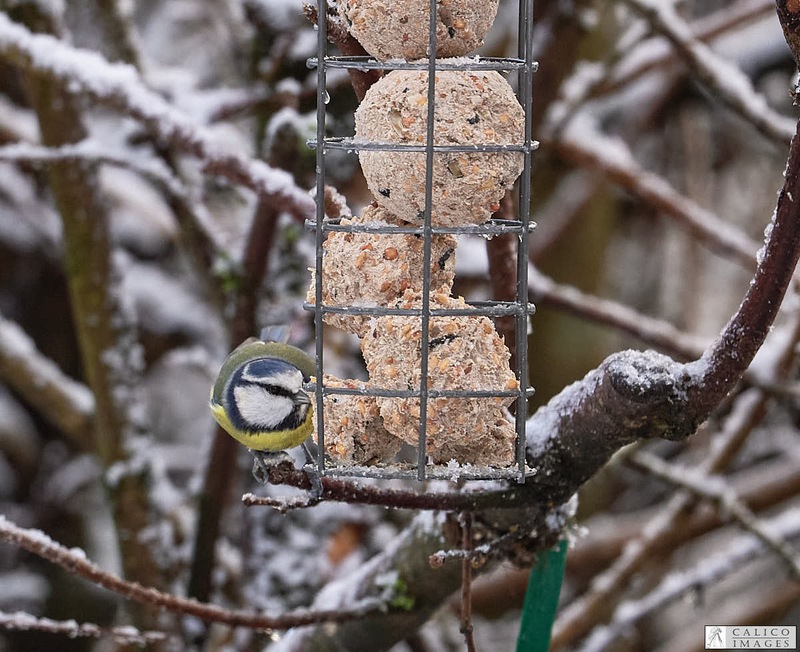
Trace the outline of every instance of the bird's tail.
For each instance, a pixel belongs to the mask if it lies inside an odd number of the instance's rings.
[[[287,343],[290,335],[291,327],[287,325],[271,325],[263,328],[262,330],[260,339],[264,342],[270,342]]]

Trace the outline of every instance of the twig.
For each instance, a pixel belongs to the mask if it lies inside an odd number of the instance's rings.
[[[529,268],[529,293],[532,301],[547,306],[563,310],[578,317],[615,328],[639,339],[682,360],[694,360],[701,356],[705,348],[705,344],[701,338],[682,332],[668,322],[644,315],[626,305],[584,293],[572,286],[557,283],[540,272],[532,264]]]
[[[230,498],[233,479],[232,469],[239,446],[238,442],[219,426],[216,431],[201,493],[194,551],[190,572],[189,595],[206,602],[210,595],[215,546],[217,541],[222,513]],[[247,239],[242,264],[242,276],[236,297],[236,306],[231,328],[232,347],[236,346],[256,332],[256,311],[259,293],[268,265],[277,227],[278,209],[265,195],[261,194]]]
[[[461,632],[465,638],[467,652],[476,652],[473,630],[472,617],[472,598],[471,594],[472,584],[472,560],[467,556],[462,561],[461,606]],[[462,549],[469,554],[472,548],[472,523],[473,517],[472,512],[461,512],[459,517],[462,533]]]
[[[373,599],[365,600],[360,604],[347,609],[325,610],[316,611],[300,610],[279,616],[271,616],[236,610],[230,610],[165,593],[138,583],[124,580],[113,574],[104,571],[86,559],[82,551],[70,550],[54,541],[41,531],[22,528],[0,515],[0,538],[58,565],[69,573],[78,575],[91,582],[133,601],[156,606],[173,613],[194,616],[202,620],[255,629],[287,629],[320,622],[343,622],[386,610],[386,604]]]
[[[551,147],[560,157],[582,167],[601,173],[642,201],[682,224],[697,238],[710,248],[730,258],[751,271],[757,264],[756,253],[760,245],[744,233],[676,191],[663,177],[647,171],[640,167],[623,141],[606,136],[577,116],[571,122],[561,139],[552,142],[542,139],[543,145]]]
[[[57,426],[83,449],[91,449],[95,403],[93,395],[89,388],[65,375],[55,363],[41,354],[29,336],[15,323],[0,316],[0,378],[27,401],[38,409],[42,415]]]
[[[328,501],[374,505],[397,509],[407,509],[433,511],[458,511],[486,509],[519,508],[535,499],[534,488],[522,486],[499,490],[478,492],[430,492],[418,493],[413,491],[386,489],[375,486],[323,477],[321,479],[323,490],[321,498]],[[292,486],[300,489],[311,490],[311,484],[306,473],[296,468],[288,461],[268,467],[268,477],[271,484]],[[243,503],[247,506],[276,506],[274,498],[264,498],[248,493],[242,496]]]
[[[692,34],[698,41],[709,42],[743,25],[751,24],[753,20],[773,12],[775,7],[773,0],[741,0],[691,23],[690,27]],[[675,61],[678,57],[673,49],[669,48],[665,42],[664,52],[659,53],[657,57],[643,58],[638,48],[633,50],[629,59],[623,59],[615,68],[608,83],[603,85],[598,90],[601,94],[615,91],[627,85],[656,68],[665,66]],[[643,44],[642,49],[653,52],[652,39]]]
[[[140,631],[130,626],[122,626],[105,629],[93,623],[79,623],[74,620],[60,621],[37,617],[25,612],[6,613],[0,610],[0,629],[26,631],[36,631],[51,634],[61,634],[71,639],[80,638],[93,638],[97,639],[110,638],[118,645],[135,645],[144,646],[165,641],[168,637],[166,633],[154,631]]]
[[[688,593],[705,589],[741,569],[745,564],[763,553],[765,546],[759,537],[745,536],[736,539],[727,546],[726,550],[709,558],[704,558],[700,563],[689,569],[668,574],[645,597],[620,604],[609,624],[595,629],[582,648],[580,652],[601,652],[610,648],[616,639],[622,636],[641,620],[655,613],[663,613],[664,609]],[[784,540],[800,535],[800,510],[792,509],[762,523],[763,527],[770,537]]]
[[[474,568],[482,566],[489,558],[500,556],[507,549],[509,545],[524,538],[527,535],[516,528],[489,542],[473,547],[469,550],[462,548],[456,549],[440,550],[429,557],[429,562],[433,568],[441,567],[447,560],[469,560]]]
[[[694,37],[690,28],[677,14],[672,4],[653,0],[623,0],[633,9],[645,17],[657,31],[669,40],[685,63],[708,87],[720,101],[751,124],[765,136],[780,146],[788,144],[795,131],[795,120],[779,114],[771,109],[762,95],[755,91],[750,80],[739,67],[722,58],[706,45]]]
[[[274,169],[262,162],[222,148],[216,143],[209,132],[143,84],[135,68],[126,64],[112,64],[95,52],[75,48],[51,36],[32,33],[24,27],[11,21],[6,14],[0,14],[0,55],[26,69],[31,69],[69,86],[71,93],[86,96],[142,121],[155,135],[178,150],[194,155],[201,160],[207,173],[220,175],[235,183],[242,184],[262,196],[278,209],[286,210],[301,221],[314,215],[314,201],[308,194],[297,186],[289,173]]]
[[[571,550],[567,563],[567,572],[577,577],[593,575],[596,568],[609,564],[619,555],[627,542],[639,538],[642,534],[644,526],[663,505],[623,515],[616,515],[611,519],[600,518],[586,523],[590,535],[586,538],[579,540]],[[754,471],[742,472],[739,477],[735,476],[731,479],[741,500],[754,512],[764,511],[800,493],[800,461],[784,459],[758,465]],[[710,507],[706,509],[696,509],[671,540],[675,546],[700,536],[723,525],[719,511]]]
[[[628,464],[650,473],[659,478],[677,486],[688,490],[700,498],[704,498],[717,503],[721,511],[731,515],[742,528],[758,537],[765,546],[783,559],[794,576],[800,580],[800,563],[797,552],[784,538],[778,537],[769,532],[751,510],[742,502],[728,483],[718,476],[708,476],[699,474],[693,469],[681,468],[647,452],[640,451],[627,458]]]
[[[77,143],[63,145],[59,147],[48,147],[25,144],[14,144],[0,147],[0,160],[14,162],[51,163],[60,162],[100,164],[107,164],[131,170],[153,183],[167,195],[171,200],[179,205],[192,220],[196,232],[202,239],[202,245],[210,257],[226,255],[217,236],[217,232],[205,207],[163,161],[155,157],[132,156],[128,153],[108,149],[100,143],[89,139]]]

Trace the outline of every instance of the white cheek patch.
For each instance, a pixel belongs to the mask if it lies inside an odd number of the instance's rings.
[[[247,382],[258,383],[267,383],[271,385],[282,387],[293,393],[301,389],[303,380],[302,372],[296,369],[288,370],[276,373],[271,373],[267,376],[251,373],[249,365],[242,370],[242,379]]]
[[[256,386],[242,386],[234,388],[234,399],[239,412],[246,423],[268,430],[275,427],[291,414],[294,407],[292,400],[288,397],[274,395],[262,387]]]

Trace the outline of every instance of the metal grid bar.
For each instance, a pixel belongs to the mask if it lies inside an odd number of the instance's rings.
[[[368,56],[335,56],[326,58],[324,65],[331,68],[357,69],[362,71],[378,69],[383,70],[424,70],[428,69],[428,64],[423,62],[411,62],[399,60],[394,60],[390,62],[382,62]],[[523,59],[474,56],[468,57],[462,57],[460,62],[439,61],[436,66],[436,70],[490,70],[504,72],[509,72],[525,68],[525,63]],[[309,68],[318,67],[318,58],[311,58],[306,61]],[[539,66],[534,62],[534,71]]]
[[[497,220],[493,219],[482,225],[466,225],[455,227],[431,227],[431,234],[471,234],[480,235],[521,234],[524,227],[521,222],[514,220]],[[422,227],[403,227],[392,225],[360,224],[351,224],[343,225],[339,223],[337,219],[328,219],[323,224],[322,231],[327,232],[339,232],[385,234],[404,234],[423,235],[424,231]],[[305,226],[310,230],[316,230],[316,222],[306,219]],[[526,229],[532,232],[537,224],[529,222]]]
[[[316,134],[318,142],[324,141],[326,117],[326,71],[325,58],[327,54],[327,14],[328,4],[327,0],[318,0],[318,22],[317,55],[322,64],[317,71],[317,81]],[[321,148],[316,151],[316,225],[324,224],[325,215],[325,152]],[[324,419],[324,397],[322,391],[316,391],[315,396],[316,400],[317,440],[318,446],[317,463],[319,474],[325,473]],[[324,238],[324,229],[317,229],[315,235],[315,301],[319,307],[322,303],[323,246]],[[324,376],[323,365],[324,340],[323,333],[323,312],[319,309],[314,312],[316,353],[316,376],[318,383],[322,384]]]
[[[420,145],[386,142],[375,142],[346,137],[333,137],[322,140],[324,150],[369,151],[416,152],[427,152],[427,145]],[[495,152],[525,152],[529,150],[538,148],[538,141],[529,145],[503,144],[459,145],[433,145],[433,151],[437,153],[458,152],[472,153]],[[308,139],[306,144],[313,149],[317,149],[318,139]]]
[[[492,316],[496,317],[504,316],[532,314],[536,311],[534,304],[521,305],[516,302],[497,302],[477,302],[471,303],[469,308],[455,308],[433,309],[429,310],[430,316]],[[321,305],[320,310],[324,313],[329,313],[353,315],[385,316],[389,315],[408,316],[422,316],[425,308],[396,308],[381,306],[362,307],[358,306],[335,306]],[[303,307],[308,310],[314,310],[316,304],[304,302]]]
[[[317,368],[317,380],[323,379],[323,315],[329,313],[360,315],[401,315],[422,316],[421,383],[416,390],[395,390],[380,388],[330,388],[318,383],[309,384],[309,390],[315,391],[319,448],[317,462],[320,472],[329,475],[349,477],[396,478],[454,478],[452,468],[426,468],[426,427],[428,398],[455,398],[516,397],[516,467],[502,469],[464,465],[455,474],[461,479],[516,479],[523,483],[527,469],[525,464],[527,400],[534,390],[528,386],[527,368],[528,364],[527,332],[528,316],[534,312],[534,306],[528,303],[528,239],[535,224],[530,222],[531,154],[539,145],[532,137],[532,76],[538,65],[532,60],[533,0],[519,0],[518,58],[463,57],[456,61],[438,61],[435,56],[424,62],[389,61],[380,62],[368,57],[327,57],[327,0],[318,0],[318,56],[307,61],[309,67],[318,69],[316,138],[308,141],[309,147],[316,149],[317,175],[317,203],[316,220],[305,225],[316,232],[316,273],[315,304],[305,303],[304,308],[315,312]],[[423,300],[421,310],[383,307],[327,306],[322,304],[322,244],[326,232],[405,233],[423,236]],[[324,217],[325,153],[330,150],[365,151],[421,152],[426,154],[425,207],[422,227],[344,225]],[[325,72],[328,67],[339,68],[428,71],[428,116],[426,144],[422,145],[369,142],[352,138],[325,138]],[[325,468],[323,398],[327,395],[355,395],[420,399],[420,420],[416,468],[405,465],[366,467],[357,466]],[[520,386],[514,391],[429,390],[427,386],[430,317],[460,315],[515,316],[516,371]],[[438,70],[493,70],[517,73],[518,97],[526,114],[523,145],[434,145],[435,111],[435,77]],[[433,167],[433,154],[441,152],[507,152],[522,152],[524,163],[519,189],[519,220],[491,220],[485,224],[454,227],[433,227],[431,223]],[[431,235],[444,233],[493,235],[511,233],[518,235],[516,300],[512,302],[473,302],[468,309],[430,309]],[[436,20],[437,0],[430,0],[429,53],[436,53]]]
[[[400,398],[417,398],[420,393],[416,390],[399,390],[371,387],[356,388],[332,387],[324,386],[322,390],[324,395],[343,395]],[[504,397],[518,397],[519,390],[434,390],[428,389],[428,398],[444,397],[449,398],[481,398]],[[317,383],[307,383],[306,389],[310,391],[316,391]],[[532,387],[527,389],[528,395],[532,395],[534,391]]]
[[[424,221],[423,232],[424,245],[423,254],[423,272],[421,355],[420,406],[420,418],[418,445],[417,480],[425,480],[427,455],[426,448],[427,433],[428,383],[429,350],[431,251],[432,237],[431,230],[434,156],[436,60],[437,45],[436,20],[438,11],[437,0],[430,0],[429,6],[430,14],[429,21],[427,119],[425,181]]]
[[[533,0],[520,0],[520,19],[518,39],[518,55],[525,63],[525,67],[518,74],[518,85],[525,113],[524,156],[523,173],[520,180],[520,196],[519,214],[523,227],[518,240],[517,257],[517,278],[516,297],[518,305],[528,304],[528,273],[529,231],[527,227],[530,217],[532,126],[531,106],[532,102],[532,76],[533,72],[532,51],[532,30]],[[519,472],[518,482],[525,483],[525,467],[528,367],[527,315],[521,312],[516,315],[515,333],[516,353],[516,373],[519,383],[519,397],[516,403],[517,460]]]

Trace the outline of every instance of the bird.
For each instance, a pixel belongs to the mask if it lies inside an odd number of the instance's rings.
[[[264,478],[265,467],[284,461],[287,457],[284,451],[302,445],[309,457],[314,458],[303,444],[313,430],[313,405],[303,386],[316,372],[315,361],[303,351],[287,344],[289,328],[281,326],[264,329],[260,338],[250,337],[230,353],[221,368],[212,389],[209,404],[214,419],[232,437],[252,450],[256,461],[254,472],[257,478]],[[312,478],[315,494],[319,484]]]

